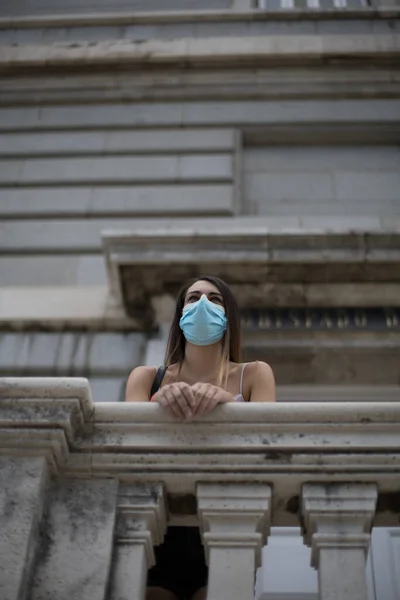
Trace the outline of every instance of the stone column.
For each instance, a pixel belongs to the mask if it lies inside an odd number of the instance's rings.
[[[117,517],[116,537],[114,553],[114,567],[109,600],[144,600],[145,596],[147,573],[148,569],[155,564],[155,560],[153,546],[162,543],[166,529],[166,514],[163,490],[160,484],[137,484],[135,485],[123,486],[120,490]]]
[[[370,540],[370,534],[377,501],[377,488],[375,484],[304,484],[302,491],[302,514],[305,533],[304,537],[305,543],[311,547],[311,565],[318,569],[319,590],[320,600],[368,600],[365,564]]]
[[[22,600],[26,598],[38,540],[39,525],[42,517],[47,481],[47,469],[45,457],[5,457],[0,457],[0,600]]]
[[[261,484],[214,484],[200,483],[197,488],[198,510],[207,563],[209,565],[208,600],[254,600],[255,569],[261,564],[261,550],[266,541],[270,527],[271,493],[270,486]]]

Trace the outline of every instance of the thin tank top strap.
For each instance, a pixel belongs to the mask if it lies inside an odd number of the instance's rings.
[[[241,375],[240,380],[240,390],[239,394],[243,396],[243,380],[245,367],[246,367],[248,363],[245,363],[242,367]]]

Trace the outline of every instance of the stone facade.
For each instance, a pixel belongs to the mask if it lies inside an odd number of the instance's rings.
[[[292,410],[295,419],[322,417],[324,435],[337,453],[327,421],[340,419],[342,458],[336,462],[323,455],[328,471],[348,464],[353,482],[378,484],[378,507],[392,508],[400,488],[393,470],[393,489],[385,490],[371,472],[379,466],[382,477],[396,458],[384,444],[362,470],[358,454],[348,455],[349,445],[363,451],[364,438],[353,436],[355,418],[382,419],[343,402],[379,402],[391,416],[400,397],[400,82],[399,1],[319,0],[129,0],[96,0],[3,0],[0,7],[0,377],[87,377],[95,403],[122,401],[127,373],[138,364],[161,364],[176,287],[187,277],[209,272],[222,275],[232,286],[242,307],[257,314],[244,330],[244,358],[267,360],[277,378],[279,430]],[[146,483],[157,486],[147,511],[135,475],[124,488],[130,468],[140,472],[140,463],[126,465],[114,445],[143,443],[136,429],[122,439],[116,431],[136,416],[126,406],[104,407],[105,422],[96,433],[99,444],[105,430],[112,440],[103,454],[80,452],[81,439],[66,424],[31,428],[22,418],[20,431],[8,421],[24,412],[24,394],[14,396],[7,386],[11,412],[2,417],[0,480],[15,490],[20,520],[17,530],[10,519],[0,541],[0,559],[6,557],[5,599],[34,600],[70,597],[115,600],[143,594],[144,574],[171,514],[164,511],[182,491],[159,474]],[[277,518],[278,470],[285,468],[285,444],[268,452],[268,477],[262,478],[263,491],[251,488],[262,519],[246,532],[247,550],[233,560],[248,566],[243,580],[221,588],[221,577],[213,566],[212,600],[236,599],[232,591],[241,584],[241,599],[250,596],[252,574],[272,523],[271,543],[262,550],[264,565],[256,583],[260,600],[301,600],[318,597],[318,583],[297,529],[299,518]],[[400,600],[400,581],[390,566],[398,552],[398,519],[384,521],[385,530],[374,526],[365,582],[362,565],[374,502],[373,488],[349,490],[358,508],[368,505],[369,515],[349,522],[347,552],[359,575],[358,589],[371,600]],[[290,497],[302,514],[324,595],[347,600],[344,590],[331,591],[343,553],[327,535],[314,511],[316,501],[327,512],[321,487],[303,488],[307,480],[296,480]],[[227,561],[218,522],[210,521],[207,510],[220,511],[218,490],[212,477],[204,488],[190,484],[191,499],[196,501],[212,565]],[[55,420],[64,405],[50,383],[22,382],[25,393],[59,399],[49,404]],[[278,559],[281,548],[299,578],[301,590],[281,574]],[[91,432],[93,406],[86,400],[71,414]],[[300,451],[286,472],[284,481],[295,481],[299,460],[304,471],[312,467]],[[243,505],[242,489],[224,487],[233,508]],[[340,519],[349,497],[342,488],[332,519]],[[92,498],[102,527],[99,532],[84,508]],[[16,509],[0,486],[0,515]],[[265,464],[244,465],[258,485]],[[61,397],[78,394],[75,379],[67,380]],[[231,413],[224,431],[230,439],[236,416]],[[84,572],[84,553],[92,553],[91,572]],[[68,584],[76,571],[82,577],[76,590]],[[81,547],[79,528],[87,532],[88,548]],[[381,319],[370,321],[365,312],[377,310]],[[333,483],[319,473],[313,484]],[[312,408],[295,408],[303,402],[313,402]],[[165,443],[180,439],[176,430]],[[11,537],[16,549],[7,555]],[[61,569],[59,555],[69,556]]]
[[[82,374],[90,377],[100,400],[119,397],[130,368],[150,357],[138,336],[138,347],[111,373],[101,375],[86,355],[83,371],[72,352],[59,370],[58,357],[73,339],[86,336],[96,345],[106,339],[110,355],[120,356],[127,332],[140,331],[151,347],[155,328],[165,329],[171,297],[184,277],[206,271],[225,273],[243,307],[295,309],[399,307],[399,140],[398,17],[395,7],[363,8],[359,5],[301,11],[293,5],[277,12],[274,6],[244,1],[129,3],[113,3],[113,14],[105,15],[103,2],[37,2],[3,2],[0,23],[0,217],[0,282],[1,372],[5,375],[21,374]],[[271,361],[279,385],[310,384],[400,384],[398,317],[385,330],[349,331],[245,331],[245,357]],[[226,255],[210,252],[204,263],[193,242],[202,231],[211,234],[211,245],[226,244],[225,234],[236,233],[245,244],[236,255],[232,245]],[[38,364],[34,352],[45,343],[55,359]],[[138,306],[163,306],[148,316],[134,308],[138,292],[142,297]],[[162,286],[154,293],[142,283],[153,273]],[[260,244],[267,252],[247,254],[246,243]],[[156,258],[152,261],[142,245],[156,243]],[[294,240],[305,239],[302,256]],[[173,235],[176,255],[168,253]],[[308,254],[307,245],[316,244],[314,255]]]

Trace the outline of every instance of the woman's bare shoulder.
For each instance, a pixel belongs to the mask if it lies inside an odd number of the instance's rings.
[[[248,363],[244,363],[240,366],[245,366],[247,376],[248,375],[255,375],[261,373],[259,372],[266,374],[272,374],[272,370],[271,366],[267,363],[263,361],[256,360]]]
[[[138,366],[132,370],[128,378],[126,386],[126,401],[147,401],[149,398],[150,390],[156,374],[156,367],[150,366]]]
[[[147,379],[151,377],[152,378],[154,379],[157,369],[157,367],[153,366],[136,366],[131,372],[128,378],[128,381],[132,379],[137,380]]]
[[[247,381],[250,388],[250,401],[275,401],[275,378],[271,366],[267,363],[263,361],[252,361],[246,367],[246,371]]]

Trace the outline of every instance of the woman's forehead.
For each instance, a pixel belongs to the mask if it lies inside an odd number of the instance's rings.
[[[207,294],[211,292],[215,292],[221,295],[220,291],[219,290],[215,285],[208,281],[203,280],[199,280],[189,287],[186,293],[186,295],[191,292],[198,291],[202,293]]]

